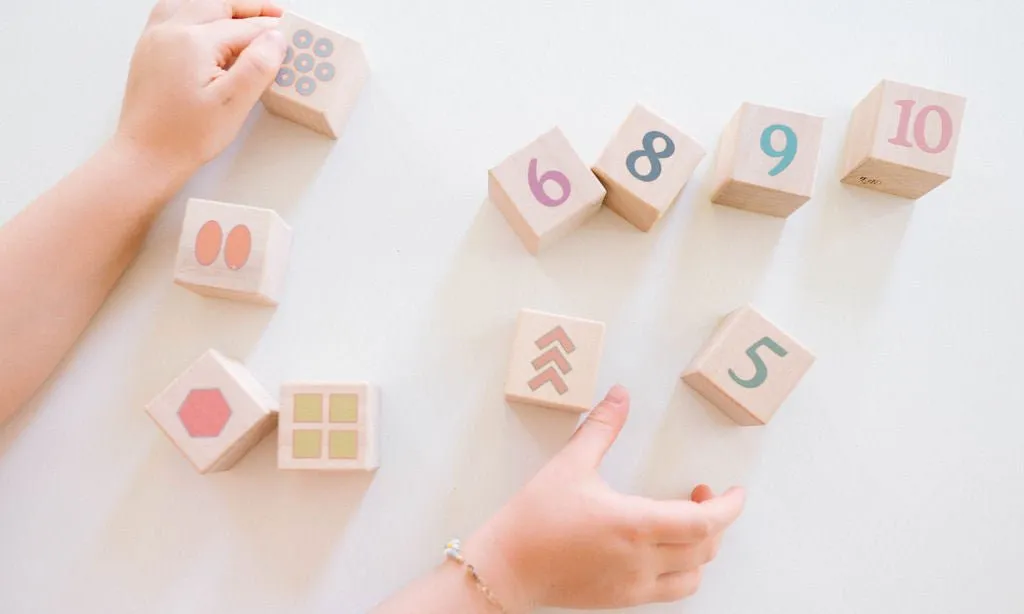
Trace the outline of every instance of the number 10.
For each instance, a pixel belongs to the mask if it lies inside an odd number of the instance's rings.
[[[921,109],[914,122],[914,139],[918,148],[927,153],[933,154],[940,153],[948,147],[953,137],[953,131],[952,118],[946,109],[937,105],[930,105]],[[900,116],[896,136],[887,141],[892,144],[904,147],[913,147],[913,143],[908,139],[911,117],[916,101],[907,99],[894,102],[900,109]],[[938,144],[934,147],[930,146],[926,139],[926,123],[928,115],[933,112],[938,113],[941,124],[941,135]]]

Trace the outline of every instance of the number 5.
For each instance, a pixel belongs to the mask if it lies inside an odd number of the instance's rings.
[[[767,348],[772,352],[781,357],[785,357],[789,353],[769,337],[764,337],[746,350],[747,355],[755,365],[755,373],[753,377],[748,380],[739,378],[731,368],[728,372],[731,378],[742,387],[751,389],[759,387],[766,381],[768,373],[767,366],[757,352],[758,349],[763,346]]]

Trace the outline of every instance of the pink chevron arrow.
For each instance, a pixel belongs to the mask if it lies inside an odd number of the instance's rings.
[[[548,364],[554,362],[562,374],[568,374],[573,368],[566,358],[557,347],[551,347],[548,351],[535,358],[531,363],[535,370],[539,371]]]
[[[565,331],[561,326],[557,326],[534,342],[538,348],[543,349],[551,345],[556,342],[560,344],[566,353],[571,353],[575,351],[576,347]]]
[[[564,394],[569,390],[564,380],[553,367],[549,367],[529,381],[528,384],[532,391],[536,391],[546,383],[550,383],[560,395]]]

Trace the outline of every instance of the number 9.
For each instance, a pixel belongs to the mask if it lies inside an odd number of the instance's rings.
[[[779,162],[768,174],[773,177],[781,173],[787,169],[793,161],[797,152],[797,137],[794,131],[789,126],[782,124],[775,124],[766,128],[762,133],[760,143],[761,150],[770,157],[777,158],[782,158]],[[786,142],[784,147],[781,151],[774,148],[772,144],[772,137],[775,132],[782,132],[786,138]]]
[[[531,192],[538,202],[547,207],[556,207],[561,205],[567,201],[571,193],[571,185],[567,176],[562,172],[555,170],[548,171],[538,178],[537,173],[538,160],[534,158],[529,161],[528,178],[529,186]],[[544,182],[553,181],[561,187],[562,191],[562,195],[556,199],[550,198],[544,190]]]

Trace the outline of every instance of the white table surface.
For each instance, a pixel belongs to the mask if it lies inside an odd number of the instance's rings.
[[[1017,188],[1024,165],[1019,1],[713,2],[354,2],[294,0],[292,8],[364,41],[373,75],[343,138],[336,144],[258,110],[235,146],[197,177],[166,211],[136,264],[50,385],[0,435],[0,611],[7,613],[360,613],[439,560],[446,539],[468,535],[558,449],[576,423],[570,414],[508,410],[500,393],[516,314],[522,306],[600,319],[609,325],[599,388],[621,381],[634,391],[634,413],[602,471],[616,489],[672,497],[700,481],[749,488],[749,507],[709,569],[702,592],[685,604],[650,606],[642,612],[833,614],[875,612],[1024,612],[1024,386],[1021,311],[1024,306],[1024,211]],[[815,198],[786,222],[708,204],[709,155],[668,217],[650,234],[639,233],[607,209],[538,259],[528,255],[486,196],[486,169],[557,123],[586,160],[593,160],[636,101],[645,103],[713,150],[724,124],[744,99],[827,116]],[[0,28],[5,73],[0,116],[0,220],[5,220],[87,156],[115,126],[127,62],[150,3],[37,0],[5,3]],[[279,473],[271,436],[230,472],[200,477],[143,413],[143,405],[209,346],[242,359],[271,391],[292,378],[368,379],[380,385],[384,396],[382,469],[372,478]],[[850,109],[883,77],[966,95],[968,103],[954,179],[915,204],[838,183],[838,163]],[[187,195],[274,207],[294,226],[296,236],[285,300],[276,311],[202,298],[170,284],[177,234]],[[723,313],[749,300],[815,352],[819,361],[768,428],[736,428],[681,383],[678,375]]]

